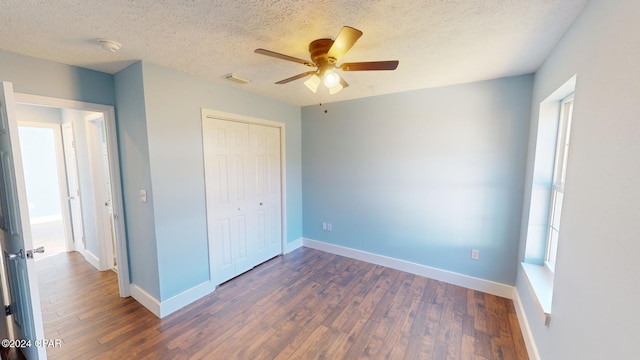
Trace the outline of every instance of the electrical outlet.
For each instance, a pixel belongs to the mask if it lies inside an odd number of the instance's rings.
[[[322,224],[322,230],[326,231],[327,229],[327,224],[328,223],[324,222]]]
[[[479,250],[477,249],[472,249],[471,252],[471,258],[475,260],[479,260]]]
[[[328,223],[327,226],[327,231],[332,231],[332,224]]]

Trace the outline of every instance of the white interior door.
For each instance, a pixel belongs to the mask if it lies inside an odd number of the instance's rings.
[[[0,177],[2,181],[0,203],[1,212],[0,225],[2,235],[1,244],[5,266],[2,270],[6,272],[11,302],[12,315],[8,317],[16,339],[31,340],[34,345],[35,339],[44,339],[44,334],[36,271],[31,238],[27,201],[18,135],[17,119],[15,113],[15,104],[12,84],[8,82],[3,82],[0,97],[1,107],[0,118],[0,158],[2,173]],[[28,359],[46,359],[45,347],[31,346],[22,349]]]
[[[109,171],[105,129],[104,126],[104,119],[100,113],[97,118],[91,117],[86,120],[86,131],[93,187],[96,221],[99,239],[98,241],[100,248],[99,254],[100,270],[114,269],[116,261],[114,249],[115,245],[113,224],[114,225],[113,217],[111,191],[111,177]]]
[[[205,176],[207,180],[206,202],[207,210],[208,236],[210,240],[210,258],[212,262],[213,274],[213,280],[217,285],[237,275],[240,269],[250,270],[247,264],[249,247],[247,233],[246,194],[246,178],[247,166],[245,155],[247,145],[248,129],[246,125],[222,120],[211,120],[203,123],[203,129],[206,139],[204,147],[205,169]]]
[[[216,285],[226,281],[281,253],[280,140],[279,129],[266,126],[248,124],[218,119],[204,119],[203,124],[203,135],[206,189],[207,219],[212,278]]]
[[[77,165],[74,136],[74,131],[72,122],[62,123],[62,134],[65,162],[65,167],[67,176],[68,202],[71,215],[71,219],[73,239],[75,246],[79,249],[85,249],[83,224],[82,220],[81,195],[79,185]]]
[[[250,184],[249,197],[252,202],[249,207],[253,221],[252,234],[256,241],[254,257],[256,265],[278,255],[281,251],[281,197],[280,190],[281,186],[280,171],[280,134],[279,129],[271,127],[252,124],[248,125],[249,133],[249,145],[247,155],[250,162],[249,173]]]

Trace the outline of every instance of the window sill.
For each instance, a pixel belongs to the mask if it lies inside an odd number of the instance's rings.
[[[548,325],[550,320],[553,291],[553,281],[554,275],[546,266],[527,263],[522,262],[521,265],[531,294],[543,319],[545,325]]]

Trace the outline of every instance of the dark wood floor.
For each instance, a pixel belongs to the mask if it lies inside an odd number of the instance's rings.
[[[38,261],[46,338],[63,338],[64,346],[49,350],[50,359],[394,359],[528,359],[512,301],[414,275],[302,247],[291,253],[274,259],[222,285],[212,294],[161,320],[130,298],[122,299],[118,296],[116,274],[109,272],[99,273],[75,253],[58,255]]]

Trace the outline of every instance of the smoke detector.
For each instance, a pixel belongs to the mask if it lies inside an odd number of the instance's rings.
[[[112,53],[116,53],[121,48],[121,44],[115,41],[106,39],[99,39],[98,42],[102,48],[104,50]]]

